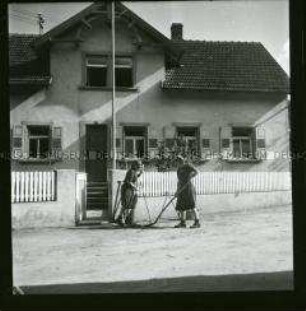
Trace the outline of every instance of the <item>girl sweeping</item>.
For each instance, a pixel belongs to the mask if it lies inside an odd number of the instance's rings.
[[[141,161],[136,161],[132,162],[131,167],[127,172],[121,189],[121,202],[122,208],[119,215],[117,220],[118,224],[123,226],[127,225],[131,226],[135,225],[134,220],[134,214],[138,199],[137,181],[143,172],[143,166]]]
[[[179,166],[177,172],[178,181],[176,210],[179,212],[180,218],[180,223],[174,227],[177,228],[186,228],[186,213],[189,209],[191,211],[194,217],[194,224],[190,228],[200,228],[199,214],[196,208],[196,194],[195,189],[191,181],[191,179],[195,177],[198,173],[195,167],[188,163],[186,161],[180,154],[177,158],[178,164]]]

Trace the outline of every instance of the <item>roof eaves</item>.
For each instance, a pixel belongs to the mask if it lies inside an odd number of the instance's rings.
[[[64,31],[72,27],[88,14],[89,14],[97,7],[97,3],[93,3],[67,20],[58,25],[46,33],[36,40],[35,46],[38,47],[52,40],[52,38],[58,35]],[[124,10],[144,28],[147,31],[151,33],[156,38],[162,42],[165,47],[169,49],[173,52],[176,52],[171,45],[172,43],[170,39],[165,36],[156,29],[151,25],[145,21],[135,13],[133,12],[127,7],[120,2],[116,2],[116,6]]]
[[[65,21],[56,26],[40,37],[40,38],[36,40],[35,44],[36,48],[48,42],[55,36],[68,29],[78,22],[79,21],[85,16],[93,10],[97,5],[96,3],[93,3],[81,11],[71,17]]]
[[[40,77],[22,77],[10,78],[9,80],[9,84],[14,85],[47,85],[51,84],[51,77],[49,76],[44,76]]]
[[[289,89],[283,89],[263,88],[254,88],[224,87],[202,87],[204,86],[199,87],[193,86],[195,87],[189,86],[171,85],[167,85],[167,83],[162,83],[162,89],[167,90],[172,90],[203,91],[210,91],[214,92],[214,91],[235,92],[239,92],[260,93],[273,93],[290,94]]]

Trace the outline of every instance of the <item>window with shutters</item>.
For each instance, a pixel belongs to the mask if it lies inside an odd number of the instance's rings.
[[[54,160],[59,160],[61,155],[62,147],[62,127],[53,127],[49,124],[45,125],[40,125],[34,124],[22,125],[17,125],[13,126],[12,135],[12,149],[13,159],[33,161],[41,161],[53,159]]]
[[[147,127],[141,126],[125,126],[124,128],[124,132],[125,156],[128,158],[144,158],[146,153],[146,149]]]

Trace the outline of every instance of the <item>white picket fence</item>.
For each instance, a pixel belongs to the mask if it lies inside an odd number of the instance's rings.
[[[248,192],[286,191],[291,190],[291,174],[288,172],[200,172],[192,181],[196,189],[196,193],[200,195],[211,194],[224,194]],[[156,196],[173,195],[177,188],[177,177],[176,172],[144,172],[139,180],[140,186],[140,196]]]
[[[27,172],[11,172],[11,203],[24,202],[32,202],[53,201],[57,198],[55,196],[56,188],[56,175],[55,171],[41,172],[43,171]]]

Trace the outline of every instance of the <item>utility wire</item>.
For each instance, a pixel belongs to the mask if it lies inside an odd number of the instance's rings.
[[[30,16],[34,18],[38,17],[36,16],[38,15],[34,13],[25,9],[17,8],[19,9],[15,8],[10,9],[15,12],[23,15]]]
[[[14,15],[29,19],[37,20],[37,15],[35,16],[23,14],[14,10],[11,10],[11,14],[15,14]]]
[[[18,11],[14,9],[12,9],[12,12],[23,15],[26,17],[31,18],[37,20],[37,18],[38,14],[32,13],[28,14],[30,13],[21,12],[23,11]],[[43,12],[45,13],[41,13],[42,16],[47,18],[49,20],[53,22],[59,22],[63,20],[64,19],[60,19],[53,16],[55,15],[50,14]]]
[[[33,25],[38,23],[33,20],[30,20],[26,18],[16,15],[13,14],[9,14],[9,18],[10,17],[14,19],[19,19],[20,21]]]

